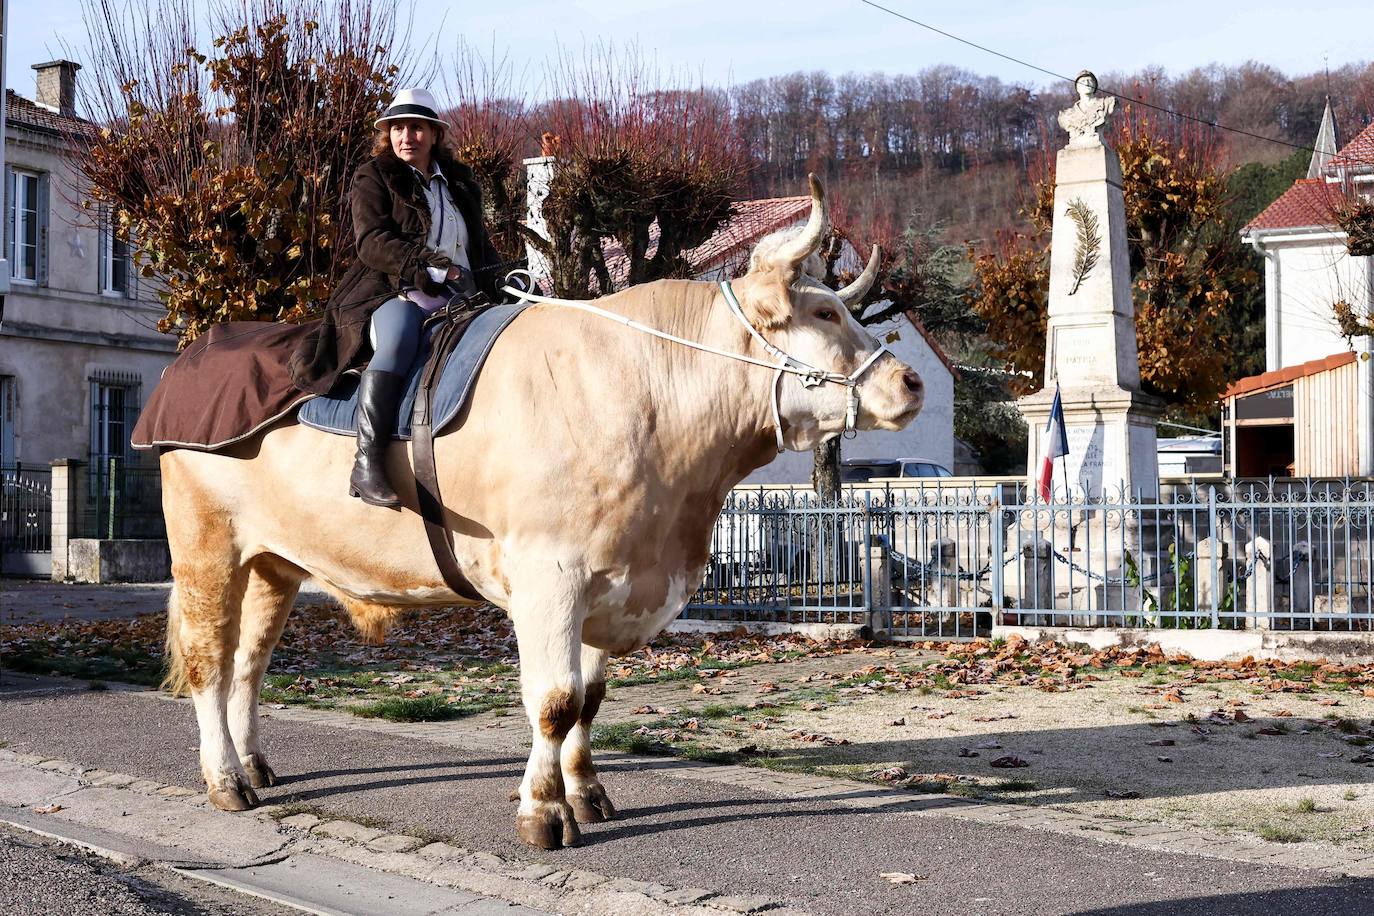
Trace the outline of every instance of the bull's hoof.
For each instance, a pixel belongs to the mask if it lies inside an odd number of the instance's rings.
[[[521,840],[531,845],[542,849],[551,850],[579,845],[581,837],[572,809],[566,802],[538,802],[536,810],[530,814],[517,814],[517,831]]]
[[[241,760],[242,765],[247,775],[252,788],[256,789],[274,786],[278,783],[277,776],[261,755],[253,754]]]
[[[584,787],[577,793],[568,795],[567,800],[573,809],[576,820],[580,823],[597,823],[615,818],[616,810],[602,786],[594,783]]]
[[[235,812],[249,810],[259,804],[259,800],[252,788],[239,784],[231,788],[219,787],[210,788],[208,794],[209,800],[213,806],[221,810]]]

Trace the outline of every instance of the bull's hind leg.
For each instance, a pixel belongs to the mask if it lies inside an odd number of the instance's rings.
[[[614,817],[615,809],[599,779],[591,757],[590,730],[606,692],[606,676],[607,652],[584,645],[581,649],[581,668],[584,685],[584,699],[578,720],[563,742],[561,753],[561,765],[566,791],[566,797],[579,823],[597,823]]]
[[[191,693],[199,726],[201,767],[211,803],[224,810],[247,810],[258,801],[240,764],[228,726],[227,707],[238,635],[240,605],[247,571],[232,562],[217,564],[174,563],[173,619],[169,623],[169,643],[174,657],[174,670],[180,668]]]
[[[517,833],[523,841],[548,850],[579,844],[580,836],[574,813],[565,796],[565,788],[559,755],[565,738],[576,723],[584,700],[580,670],[580,617],[565,594],[556,595],[554,590],[539,589],[540,595],[512,595],[511,613],[520,655],[522,698],[533,731],[531,752],[519,791]]]
[[[274,557],[261,555],[251,563],[241,608],[238,642],[228,703],[229,728],[240,763],[254,789],[275,785],[276,777],[260,745],[258,703],[262,680],[299,588],[303,575],[297,568]]]

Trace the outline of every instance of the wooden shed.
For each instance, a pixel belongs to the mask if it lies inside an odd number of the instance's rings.
[[[1229,386],[1223,400],[1223,422],[1226,474],[1241,477],[1289,476],[1350,477],[1361,473],[1359,439],[1363,404],[1359,394],[1360,358],[1368,359],[1368,354],[1342,353],[1242,379]]]

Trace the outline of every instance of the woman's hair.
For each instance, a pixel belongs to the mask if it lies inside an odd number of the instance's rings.
[[[433,125],[436,130],[436,137],[431,154],[440,159],[456,160],[456,155],[449,145],[447,126],[428,122]],[[388,125],[385,121],[383,126],[377,129],[371,153],[374,156],[392,151]]]

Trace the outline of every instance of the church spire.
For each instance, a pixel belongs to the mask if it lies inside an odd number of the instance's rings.
[[[1322,177],[1326,167],[1336,153],[1338,148],[1336,138],[1334,121],[1329,96],[1327,96],[1323,115],[1314,146],[1314,151],[1306,177],[1310,179]]]

